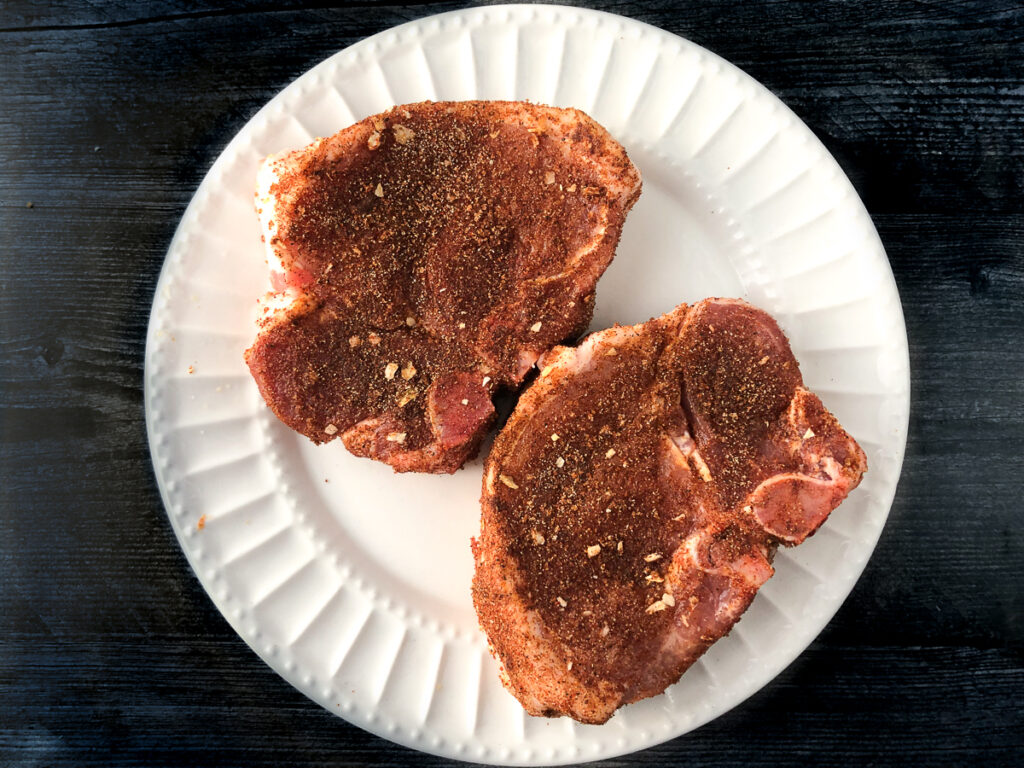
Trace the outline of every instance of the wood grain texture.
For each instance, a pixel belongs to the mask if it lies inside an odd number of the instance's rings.
[[[265,666],[226,625],[189,570],[165,518],[149,462],[142,405],[142,355],[152,292],[170,237],[198,182],[229,139],[268,98],[312,65],[358,39],[410,19],[466,4],[127,2],[40,2],[5,3],[0,14],[0,765],[448,765],[369,735],[320,710]],[[852,179],[878,226],[899,284],[911,342],[913,402],[910,442],[898,496],[877,551],[850,599],[815,644],[778,679],[739,708],[690,735],[608,765],[691,763],[699,765],[1013,765],[1024,757],[1024,516],[1021,511],[1024,457],[1024,9],[1008,2],[677,3],[594,3],[686,36],[739,65],[778,94],[822,138]]]

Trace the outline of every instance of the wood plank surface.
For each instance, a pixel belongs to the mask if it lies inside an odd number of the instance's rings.
[[[449,762],[413,752],[351,727],[310,702],[263,664],[230,629],[191,574],[167,521],[151,469],[143,417],[142,372],[145,333],[155,282],[174,229],[199,181],[224,146],[265,101],[306,69],[353,42],[396,24],[467,4],[130,2],[13,2],[0,7],[0,766],[441,765]],[[1024,7],[1010,2],[596,2],[592,4],[684,35],[734,62],[773,90],[817,133],[847,172],[876,222],[900,288],[911,346],[913,409],[906,461],[895,504],[877,550],[851,597],[817,641],[779,678],[737,709],[691,734],[607,765],[1012,765],[1024,762],[1024,148]]]

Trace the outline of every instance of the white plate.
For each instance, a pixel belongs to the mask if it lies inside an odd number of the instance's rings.
[[[885,255],[869,217],[842,171],[805,126],[761,85],[708,51],[663,31],[613,15],[563,7],[499,6],[433,16],[366,39],[311,69],[274,98],[234,138],[202,182],[171,244],[154,299],[146,355],[146,413],[156,474],[172,525],[201,582],[232,626],[266,662],[306,695],[354,724],[402,744],[442,755],[490,763],[551,764],[611,757],[685,733],[729,709],[765,685],[809,644],[844,601],[874,548],[894,494],[905,444],[909,399],[908,352],[899,299]],[[737,627],[664,695],[624,708],[604,727],[528,717],[501,685],[471,607],[469,539],[478,528],[481,461],[452,476],[395,475],[384,465],[352,457],[337,443],[317,448],[269,415],[241,359],[253,336],[255,299],[269,288],[252,199],[256,167],[265,154],[300,146],[395,104],[418,100],[519,99],[582,108],[624,144],[644,176],[644,194],[629,217],[616,258],[599,285],[594,328],[640,321],[705,295],[742,296],[774,314],[789,335],[807,381],[866,449],[871,469],[863,483],[810,542],[776,557],[777,571]]]

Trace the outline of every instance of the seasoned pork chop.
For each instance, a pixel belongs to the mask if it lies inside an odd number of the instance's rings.
[[[622,705],[661,693],[734,625],[773,570],[771,563],[777,545],[796,545],[813,533],[857,484],[866,468],[865,454],[812,393],[806,390],[787,340],[771,316],[740,300],[709,299],[633,327],[616,327],[593,334],[576,348],[558,347],[542,357],[540,378],[525,392],[486,460],[481,537],[473,544],[477,563],[472,592],[480,622],[501,665],[504,682],[531,715],[567,715],[586,723],[603,723]]]
[[[595,284],[612,259],[626,214],[640,193],[640,177],[621,146],[599,125],[579,111],[511,102],[413,103],[367,119],[302,150],[268,158],[259,174],[257,204],[275,291],[264,299],[258,336],[245,358],[267,404],[284,423],[318,443],[340,437],[350,452],[386,462],[399,471],[454,472],[475,452],[494,416],[491,396],[500,388],[517,388],[540,354],[586,328],[592,314]]]

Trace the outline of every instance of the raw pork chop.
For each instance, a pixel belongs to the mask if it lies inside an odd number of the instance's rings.
[[[771,563],[777,544],[796,545],[813,533],[858,482],[866,468],[864,452],[806,388],[786,339],[772,317],[740,300],[709,299],[633,327],[618,326],[592,335],[576,348],[557,347],[542,358],[540,378],[525,392],[486,460],[481,533],[474,545],[476,561],[473,595],[479,619],[502,666],[503,681],[531,715],[568,715],[585,723],[603,723],[621,705],[661,693],[716,640],[728,633],[773,570]]]
[[[340,437],[351,452],[388,463],[398,471],[453,472],[475,453],[494,415],[492,396],[498,388],[516,388],[542,352],[585,329],[592,315],[594,286],[611,260],[626,214],[640,193],[640,177],[623,150],[602,127],[581,112],[510,102],[413,103],[362,121],[303,150],[268,158],[259,174],[257,204],[275,291],[264,300],[259,333],[245,358],[266,402],[284,423],[318,443]]]

